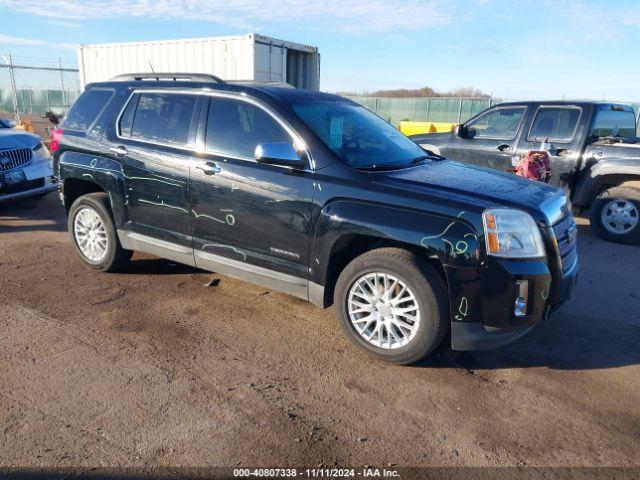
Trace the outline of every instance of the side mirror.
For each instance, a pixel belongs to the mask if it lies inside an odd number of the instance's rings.
[[[254,154],[255,161],[262,163],[293,167],[300,166],[302,162],[301,156],[290,143],[282,142],[273,142],[269,143],[264,143],[257,145]]]
[[[459,138],[464,138],[466,135],[465,128],[463,124],[459,124],[455,126],[453,131],[455,136]]]

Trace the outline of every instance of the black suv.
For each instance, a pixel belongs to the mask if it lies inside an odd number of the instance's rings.
[[[450,330],[452,348],[462,350],[486,349],[504,345],[527,333],[569,297],[577,277],[576,228],[567,196],[555,187],[452,161],[427,152],[367,109],[340,96],[254,84],[234,84],[196,75],[190,80],[149,80],[140,75],[88,86],[53,139],[55,163],[62,182],[62,199],[68,212],[69,231],[78,255],[93,268],[111,272],[124,266],[136,250],[261,284],[308,300],[322,308],[335,304],[337,316],[349,339],[373,355],[397,363],[412,363],[432,351]]]

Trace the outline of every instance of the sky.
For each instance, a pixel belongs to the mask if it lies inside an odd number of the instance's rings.
[[[640,102],[640,0],[595,1],[591,0],[406,0],[397,2],[380,0],[67,0],[0,0],[0,54],[11,54],[19,58],[37,57],[51,61],[61,57],[66,65],[76,63],[75,45],[79,44],[104,43],[245,34],[252,32],[318,47],[321,54],[321,90],[369,92],[377,89],[430,87],[443,91],[472,86],[501,99],[589,98]],[[29,78],[25,82],[38,83],[39,78]]]

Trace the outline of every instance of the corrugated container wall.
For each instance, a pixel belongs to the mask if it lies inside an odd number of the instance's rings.
[[[276,39],[256,34],[250,34],[242,36],[217,37],[187,40],[176,40],[94,45],[82,45],[78,47],[78,61],[80,72],[80,80],[82,88],[89,83],[108,80],[119,74],[153,72],[184,72],[213,74],[227,80],[247,80],[267,82],[286,82],[298,88],[313,90],[319,90],[320,58],[317,48]]]

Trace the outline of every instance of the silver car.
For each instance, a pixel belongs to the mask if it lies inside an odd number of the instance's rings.
[[[49,152],[38,136],[12,127],[10,122],[0,119],[0,203],[2,202],[30,197],[38,197],[58,188],[58,183],[53,174],[52,159]]]

